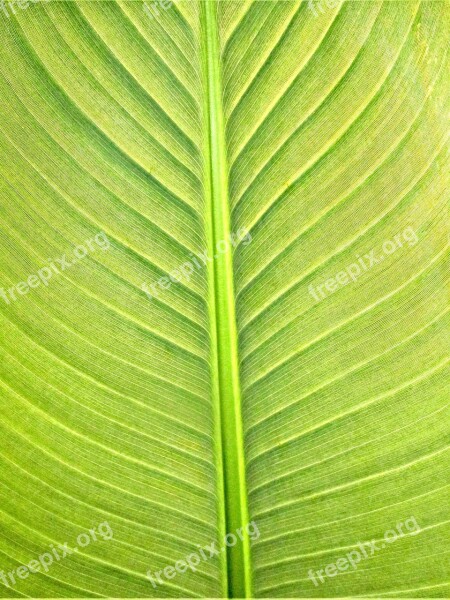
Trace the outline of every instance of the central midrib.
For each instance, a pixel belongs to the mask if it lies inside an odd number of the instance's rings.
[[[209,264],[211,341],[213,392],[216,402],[216,419],[221,424],[217,426],[218,474],[224,479],[217,484],[222,503],[219,517],[222,521],[220,529],[224,533],[235,534],[237,542],[227,549],[226,554],[227,571],[226,582],[229,597],[252,597],[250,554],[249,538],[245,531],[249,519],[248,515],[241,408],[237,334],[231,246],[229,251],[217,254]],[[206,150],[205,171],[205,193],[207,197],[207,215],[208,245],[212,257],[216,254],[217,243],[222,240],[228,240],[231,233],[228,188],[228,172],[225,131],[222,101],[221,66],[218,31],[216,0],[201,1],[203,71],[205,86],[205,121],[207,128],[205,144]],[[237,533],[238,529],[245,535],[242,541]],[[234,542],[230,535],[229,543]]]

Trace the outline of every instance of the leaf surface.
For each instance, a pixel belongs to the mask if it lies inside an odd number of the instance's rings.
[[[137,0],[54,0],[22,7],[6,3],[0,10],[0,305],[1,491],[0,581],[2,597],[448,597],[448,581],[448,192],[448,3],[440,0],[318,1],[183,0],[171,5]],[[106,522],[113,531],[35,574],[12,581],[9,574],[61,543],[76,547],[79,534]],[[219,552],[171,578],[164,569],[214,543]],[[352,552],[359,552],[359,562],[344,569],[332,567]],[[365,556],[359,543],[374,540],[380,548]],[[224,534],[233,534],[237,542],[227,547]],[[400,523],[406,531],[388,540]]]

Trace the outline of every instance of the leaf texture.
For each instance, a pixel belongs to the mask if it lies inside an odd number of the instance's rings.
[[[0,354],[1,441],[0,448],[0,571],[10,573],[60,543],[73,545],[79,534],[107,521],[114,539],[94,542],[43,571],[7,585],[0,579],[0,597],[72,598],[105,597],[449,597],[448,315],[448,71],[449,5],[443,0],[353,0],[336,2],[289,0],[181,0],[168,6],[139,0],[49,0],[23,7],[6,3],[0,13]],[[383,541],[384,533],[412,516],[421,527],[351,567],[314,583],[310,575],[333,564],[366,541]],[[110,241],[24,294],[15,287],[101,232]],[[213,543],[219,553],[156,587],[147,577]],[[252,520],[260,534],[226,548],[223,538]],[[167,277],[207,251],[212,259],[176,282]],[[234,250],[214,256],[219,243],[240,230],[247,233]],[[170,283],[150,299],[142,285],[155,286],[163,278]],[[360,273],[352,279],[347,269],[356,263]],[[342,272],[347,273],[345,285],[335,281]]]

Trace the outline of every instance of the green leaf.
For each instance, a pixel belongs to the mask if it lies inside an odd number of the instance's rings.
[[[0,584],[2,597],[448,597],[448,470],[448,161],[447,140],[449,4],[442,0],[253,0],[149,0],[24,0],[0,3],[0,397]],[[29,564],[41,560],[37,573]],[[75,550],[64,556],[61,545]]]

